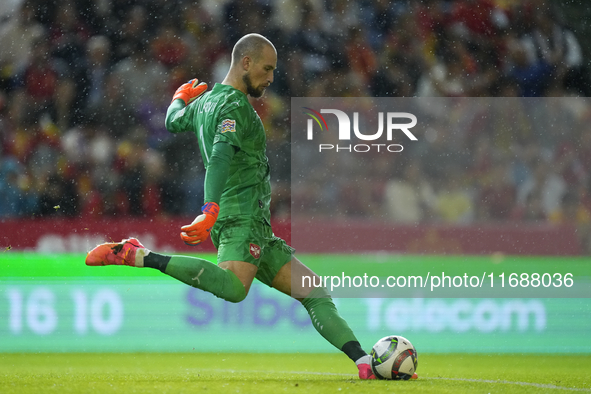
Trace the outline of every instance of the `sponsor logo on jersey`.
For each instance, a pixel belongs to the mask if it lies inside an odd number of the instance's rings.
[[[249,248],[250,254],[256,259],[258,259],[260,256],[261,251],[260,246],[256,245],[257,244],[250,243]]]
[[[221,133],[231,132],[235,132],[236,131],[235,127],[236,125],[236,121],[231,119],[226,119],[222,121],[221,129]]]

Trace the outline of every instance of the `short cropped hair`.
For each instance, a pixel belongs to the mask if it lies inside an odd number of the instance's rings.
[[[274,45],[269,40],[260,34],[252,33],[244,36],[238,40],[233,49],[232,54],[232,65],[236,65],[246,56],[250,57],[256,61],[260,55],[263,49],[267,45],[275,49]]]

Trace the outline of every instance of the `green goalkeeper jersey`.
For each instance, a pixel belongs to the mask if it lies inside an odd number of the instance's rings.
[[[197,135],[200,151],[207,171],[214,144],[225,142],[233,146],[235,153],[230,164],[229,173],[219,204],[220,208],[219,219],[230,217],[245,216],[261,218],[270,224],[270,170],[266,153],[266,136],[262,121],[248,100],[245,94],[229,85],[215,84],[213,89],[205,93],[184,108],[170,114],[169,129],[172,132],[192,131]],[[209,193],[206,185],[205,196]]]

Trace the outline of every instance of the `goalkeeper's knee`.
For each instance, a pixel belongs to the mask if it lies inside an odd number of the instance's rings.
[[[330,304],[334,305],[331,297],[328,291],[325,287],[315,287],[301,302],[308,312],[315,307],[319,305],[326,304]]]
[[[230,280],[224,281],[224,285],[217,295],[219,297],[227,301],[234,303],[238,303],[244,300],[247,295],[246,290],[243,284],[235,273],[229,270],[226,270],[226,277]]]
[[[238,303],[242,301],[246,298],[246,293],[243,291],[240,295],[240,293],[225,295],[225,294],[219,297],[223,299],[226,301],[234,303]]]

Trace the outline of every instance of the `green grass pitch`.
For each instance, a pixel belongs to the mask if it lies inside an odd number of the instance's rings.
[[[105,354],[67,354],[0,354],[0,392],[5,394],[50,393],[305,393],[487,393],[542,393],[591,392],[591,355],[477,355],[471,354],[419,355],[418,381],[360,381],[351,362],[341,354],[307,354],[169,353]]]

